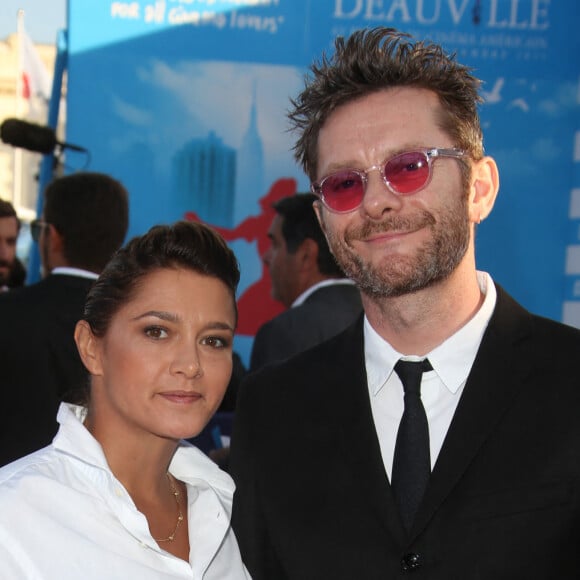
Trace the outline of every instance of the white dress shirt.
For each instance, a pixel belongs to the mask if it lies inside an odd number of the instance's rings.
[[[421,386],[421,396],[429,424],[431,466],[434,466],[456,409],[485,331],[494,309],[497,296],[495,287],[488,273],[478,272],[478,282],[485,299],[479,310],[467,324],[426,355],[434,370],[423,374]],[[391,479],[396,436],[404,408],[402,383],[394,370],[395,363],[402,358],[416,361],[426,357],[404,356],[399,353],[375,331],[365,317],[364,326],[364,343],[366,368],[372,413],[380,445],[383,460],[389,479]]]
[[[87,270],[74,267],[66,267],[57,267],[52,270],[50,274],[57,275],[64,275],[75,276],[90,279],[96,280],[98,278],[98,274]]]
[[[102,448],[82,424],[86,409],[72,405],[62,404],[58,413],[59,431],[51,445],[0,469],[0,580],[156,580],[163,579],[246,580],[251,578],[242,563],[237,543],[230,525],[231,508],[234,485],[229,475],[222,471],[198,449],[185,443],[178,448],[170,465],[170,473],[187,484],[190,554],[189,563],[165,551],[151,536],[145,516],[138,511],[126,490],[109,469]]]

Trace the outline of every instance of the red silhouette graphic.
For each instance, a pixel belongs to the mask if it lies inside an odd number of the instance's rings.
[[[248,287],[239,298],[238,303],[239,315],[237,333],[243,335],[254,336],[261,325],[283,311],[284,306],[271,298],[271,280],[266,267],[262,260],[262,256],[268,250],[270,243],[268,236],[268,230],[275,215],[272,204],[281,198],[295,194],[297,186],[295,179],[286,178],[275,181],[268,193],[259,200],[262,213],[247,218],[232,229],[224,228],[210,224],[217,231],[228,241],[240,239],[250,242],[256,241],[259,255],[262,265],[261,278]],[[191,221],[202,221],[195,212],[185,212],[184,219]]]

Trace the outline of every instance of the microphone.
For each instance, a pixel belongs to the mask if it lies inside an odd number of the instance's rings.
[[[62,143],[57,140],[55,132],[52,128],[43,126],[14,118],[10,118],[5,120],[0,127],[0,137],[3,142],[14,147],[23,148],[33,152],[48,154],[52,153],[57,146],[83,152],[88,152],[85,148],[75,145]]]
[[[51,128],[45,127],[17,119],[6,119],[0,127],[0,136],[3,142],[12,146],[26,149],[35,152],[46,154],[50,153],[55,149],[57,142],[55,132]]]

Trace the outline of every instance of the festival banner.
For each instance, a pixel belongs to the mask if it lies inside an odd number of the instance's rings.
[[[239,292],[240,320],[236,347],[245,360],[257,327],[282,309],[269,297],[269,277],[260,257],[269,244],[266,233],[272,218],[271,203],[278,197],[308,190],[309,183],[292,158],[293,139],[285,117],[291,100],[301,89],[311,61],[332,48],[335,35],[347,35],[357,28],[387,25],[442,44],[484,80],[482,115],[486,152],[498,161],[502,186],[494,212],[477,230],[477,263],[528,308],[546,316],[580,326],[580,236],[579,39],[570,24],[579,22],[580,4],[562,0],[204,0],[69,0],[68,18],[69,52],[67,100],[67,140],[90,150],[90,170],[108,172],[122,181],[131,193],[130,235],[141,233],[155,223],[197,218],[217,227],[237,254],[243,273]]]

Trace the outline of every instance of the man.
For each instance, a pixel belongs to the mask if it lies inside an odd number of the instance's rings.
[[[230,469],[236,480],[234,527],[252,578],[366,580],[412,577],[433,580],[571,579],[580,577],[580,383],[575,363],[580,351],[580,331],[528,313],[485,273],[475,270],[474,227],[492,211],[499,185],[496,163],[484,154],[477,110],[479,80],[436,45],[416,41],[390,28],[355,32],[348,40],[337,39],[334,55],[313,67],[305,88],[294,102],[290,117],[299,133],[295,151],[319,198],[315,209],[337,261],[361,289],[365,317],[342,334],[275,367],[256,373],[239,392]]]
[[[313,204],[317,197],[309,193],[285,197],[273,204],[276,214],[267,233],[272,243],[262,258],[269,270],[272,286],[272,296],[288,309],[263,325],[255,335],[250,362],[250,371],[255,370],[266,364],[288,358],[337,334],[353,322],[362,312],[360,293],[351,281],[347,279],[331,253],[314,211]]]
[[[16,260],[16,254],[17,240],[20,228],[20,223],[15,210],[10,202],[0,199],[0,291],[7,291],[11,285],[11,281]]]
[[[85,297],[92,283],[112,255],[122,244],[128,228],[128,194],[122,184],[106,175],[95,173],[78,173],[51,181],[45,192],[42,218],[31,224],[31,233],[38,244],[45,278],[36,284],[13,290],[0,296],[0,318],[4,332],[0,333],[0,351],[2,358],[0,385],[3,395],[0,411],[0,466],[50,443],[57,429],[56,412],[59,402],[63,399],[74,401],[85,386],[87,376],[76,349],[73,338],[74,326],[82,314]]]

